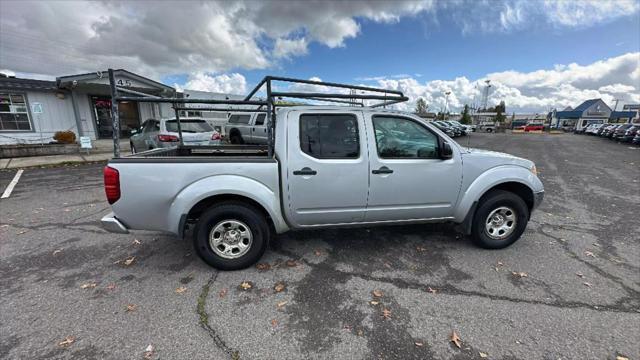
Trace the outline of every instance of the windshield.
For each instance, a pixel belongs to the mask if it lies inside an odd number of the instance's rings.
[[[181,120],[180,123],[182,132],[188,133],[207,132],[211,132],[215,130],[205,121],[203,120]],[[176,120],[170,120],[166,122],[166,130],[169,132],[178,132],[178,128]]]

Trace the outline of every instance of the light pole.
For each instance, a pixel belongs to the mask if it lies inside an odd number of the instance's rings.
[[[444,119],[447,120],[448,116],[448,97],[451,93],[451,91],[446,91],[445,94],[445,110]]]

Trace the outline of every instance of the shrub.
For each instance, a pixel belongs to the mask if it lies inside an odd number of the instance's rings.
[[[54,134],[53,139],[57,141],[59,143],[67,144],[71,144],[76,142],[76,136],[74,132],[70,131],[59,131]]]

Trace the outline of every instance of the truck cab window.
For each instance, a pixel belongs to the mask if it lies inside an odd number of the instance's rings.
[[[376,139],[377,150],[380,158],[412,158],[433,159],[438,158],[438,137],[427,129],[416,122],[406,118],[389,116],[373,116],[373,123]]]
[[[360,150],[357,119],[354,115],[342,114],[305,114],[300,116],[300,147],[303,152],[313,157],[323,159],[358,158]]]
[[[255,125],[258,126],[263,125],[266,117],[266,114],[258,114],[256,118]]]
[[[250,115],[231,115],[229,119],[229,123],[234,124],[249,124],[250,120]]]

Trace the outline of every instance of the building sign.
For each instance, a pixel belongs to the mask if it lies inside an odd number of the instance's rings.
[[[132,86],[132,81],[128,79],[123,79],[121,78],[116,80],[116,84],[119,86],[130,87]]]
[[[32,103],[31,108],[32,106],[32,112],[35,114],[42,114],[43,112],[43,108],[41,103],[39,103],[35,102],[37,103]]]
[[[81,136],[80,139],[80,144],[82,149],[92,149],[92,147],[91,138],[87,136]]]

